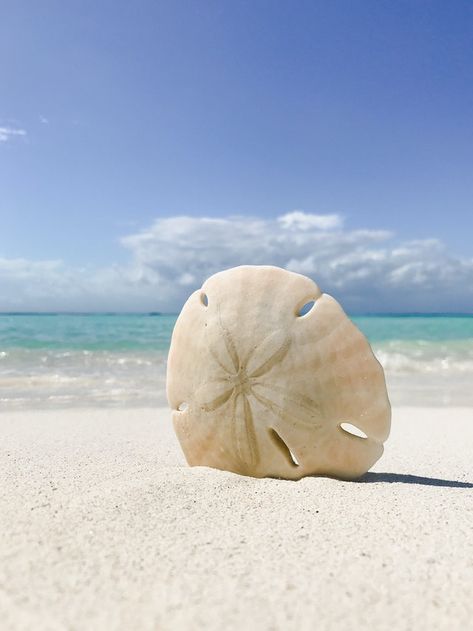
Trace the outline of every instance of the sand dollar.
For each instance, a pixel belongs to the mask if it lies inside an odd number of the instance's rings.
[[[272,266],[241,266],[215,274],[190,296],[180,313],[173,332],[167,371],[167,394],[176,433],[189,464],[208,466],[256,477],[268,476],[295,479],[308,475],[326,475],[344,478],[358,478],[380,458],[390,427],[390,408],[383,371],[364,336],[350,320],[336,300],[320,291],[317,285],[307,277]]]

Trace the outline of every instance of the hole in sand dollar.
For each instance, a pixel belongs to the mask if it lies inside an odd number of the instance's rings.
[[[340,424],[340,428],[345,432],[356,437],[363,439],[367,439],[368,437],[361,429],[352,424],[347,422],[344,422]]]
[[[315,304],[315,300],[309,300],[296,310],[296,316],[298,317],[302,317],[306,315],[311,311]]]
[[[293,453],[284,441],[280,436],[275,430],[271,428],[270,431],[270,436],[273,442],[280,452],[285,456],[289,463],[293,466],[299,466],[299,462]]]
[[[206,293],[202,292],[201,292],[200,296],[200,300],[203,306],[207,307],[208,305],[208,297]]]
[[[178,411],[183,412],[187,410],[189,406],[187,402],[183,402],[179,404],[177,408]]]

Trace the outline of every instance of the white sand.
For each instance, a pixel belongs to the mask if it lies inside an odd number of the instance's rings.
[[[189,469],[184,463],[166,410],[89,410],[4,413],[0,418],[0,628],[34,630],[195,630],[390,629],[468,629],[473,622],[473,409],[395,409],[392,435],[385,454],[365,483],[353,483],[310,477],[297,482],[252,479],[203,468]]]

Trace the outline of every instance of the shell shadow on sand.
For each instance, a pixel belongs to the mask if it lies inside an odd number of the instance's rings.
[[[360,483],[395,483],[410,484],[428,486],[445,487],[454,488],[473,489],[473,483],[469,482],[419,476],[408,474],[404,474],[380,472],[369,472],[356,481]]]

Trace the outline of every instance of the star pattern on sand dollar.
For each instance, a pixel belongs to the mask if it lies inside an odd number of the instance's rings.
[[[292,392],[286,387],[279,386],[270,378],[272,369],[283,361],[287,354],[291,345],[291,338],[278,331],[272,332],[259,343],[255,345],[245,354],[240,353],[234,338],[219,316],[218,324],[222,334],[217,348],[209,345],[210,354],[215,362],[218,377],[210,383],[218,393],[215,397],[200,404],[201,411],[208,413],[217,412],[224,413],[231,426],[231,433],[234,452],[240,464],[255,466],[259,461],[259,449],[255,428],[254,405],[256,401],[274,416],[294,426],[299,425],[314,428],[318,417],[318,403],[307,396]],[[282,406],[272,399],[271,393],[282,395],[285,401],[297,407],[297,415],[289,414]],[[268,432],[275,431],[268,423]],[[282,441],[277,434],[277,442]],[[262,355],[258,361],[257,354]]]

